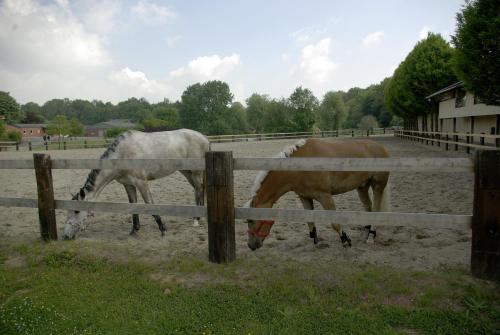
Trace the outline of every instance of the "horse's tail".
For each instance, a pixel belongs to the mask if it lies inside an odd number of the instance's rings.
[[[388,182],[385,187],[382,193],[382,195],[380,209],[381,212],[389,212],[391,209],[391,200],[390,183]]]

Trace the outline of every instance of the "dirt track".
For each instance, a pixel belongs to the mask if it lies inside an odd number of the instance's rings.
[[[329,226],[319,224],[320,247],[315,247],[309,238],[306,223],[277,222],[263,248],[252,253],[246,245],[246,223],[239,221],[236,226],[237,257],[265,257],[269,255],[282,260],[292,259],[306,262],[318,260],[325,261],[354,261],[358,263],[384,264],[397,267],[430,268],[442,265],[453,266],[467,266],[470,258],[470,233],[456,230],[436,230],[378,226],[377,242],[373,245],[363,244],[363,233],[361,229],[346,229],[353,239],[353,247],[349,249],[342,248],[338,236]],[[75,245],[84,247],[95,246],[98,251],[100,246],[106,246],[106,250],[118,250],[122,253],[132,253],[149,261],[160,262],[180,254],[187,254],[205,259],[208,253],[206,225],[203,220],[199,228],[191,227],[191,220],[180,218],[167,218],[168,231],[166,237],[162,238],[152,217],[141,215],[142,227],[138,238],[133,238],[128,235],[131,225],[131,217],[119,214],[97,213],[90,221],[88,228],[80,236]],[[471,214],[472,208],[473,175],[465,173],[410,173],[396,172],[391,174],[392,210],[396,212],[416,212],[462,214]],[[36,209],[0,208],[0,240],[18,243],[37,240],[39,236]],[[151,184],[156,203],[194,204],[194,192],[179,172]],[[0,196],[16,197],[36,197],[36,185],[33,170],[0,170]],[[273,141],[212,144],[212,150],[232,150],[235,157],[270,157],[297,140],[277,140]],[[394,157],[449,157],[466,156],[462,153],[446,152],[442,149],[389,137],[375,139],[385,145]],[[55,193],[57,199],[70,199],[70,192],[76,192],[83,183],[88,172],[83,170],[53,170]],[[248,200],[256,171],[235,171],[235,203],[239,207]],[[49,152],[53,158],[98,158],[104,149],[87,149]],[[339,210],[363,210],[355,191],[334,197]],[[125,190],[119,183],[113,182],[103,192],[99,200],[127,202]],[[301,208],[298,198],[289,193],[278,202],[277,207]],[[31,152],[0,152],[0,159],[25,159],[31,157]],[[57,211],[59,230],[62,230],[65,213]]]

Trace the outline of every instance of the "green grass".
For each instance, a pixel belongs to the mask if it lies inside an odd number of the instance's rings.
[[[229,265],[217,265],[189,256],[155,265],[146,265],[137,261],[118,262],[84,253],[77,243],[57,243],[23,245],[0,249],[0,334],[290,334],[500,334],[500,295],[497,284],[472,279],[464,270],[449,269],[440,272],[414,271],[344,263],[305,264],[262,259],[258,260],[240,259]],[[14,257],[24,260],[14,265],[10,260]],[[163,293],[168,287],[170,294]]]

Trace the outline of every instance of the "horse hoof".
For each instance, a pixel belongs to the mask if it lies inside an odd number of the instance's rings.
[[[374,241],[374,237],[370,234],[366,240],[366,243],[368,244],[372,244],[376,243]]]
[[[344,248],[350,247],[352,246],[351,241],[351,240],[345,232],[342,232],[341,239],[342,244]]]
[[[199,227],[200,226],[199,221],[200,220],[195,219],[193,222],[192,226],[195,227]]]

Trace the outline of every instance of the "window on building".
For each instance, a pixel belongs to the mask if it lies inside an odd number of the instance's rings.
[[[33,134],[33,130],[30,130],[30,134]]]
[[[26,134],[28,132],[25,130],[23,130],[23,133]]]
[[[458,108],[465,107],[466,99],[466,93],[464,90],[460,89],[458,89],[455,101],[455,107]]]

